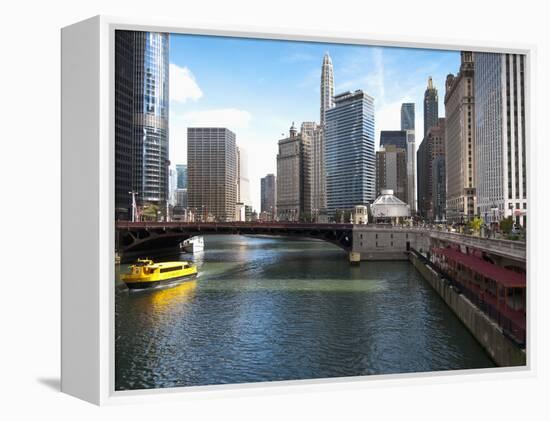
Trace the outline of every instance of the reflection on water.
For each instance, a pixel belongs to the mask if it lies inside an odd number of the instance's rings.
[[[183,304],[192,298],[197,285],[196,279],[176,286],[164,288],[160,288],[156,290],[148,291],[136,291],[131,293],[136,294],[143,293],[141,304],[145,311],[152,311],[153,313],[164,312],[170,312],[178,308],[182,308]]]
[[[179,386],[345,376],[487,367],[494,365],[471,335],[408,262],[367,262],[357,266],[350,266],[341,250],[322,242],[231,236],[205,237],[205,252],[195,255],[183,254],[162,259],[194,260],[199,270],[198,280],[170,288],[135,292],[118,287],[116,298],[116,388],[120,390]]]

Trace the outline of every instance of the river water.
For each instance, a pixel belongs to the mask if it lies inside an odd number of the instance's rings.
[[[359,266],[350,266],[343,251],[328,243],[300,240],[235,236],[205,236],[205,252],[196,255],[184,254],[156,260],[195,260],[200,274],[196,281],[165,289],[132,292],[119,287],[116,294],[115,390],[160,388],[167,387],[416,372],[493,367],[493,363],[478,343],[409,262],[364,262]],[[126,271],[127,265],[120,265],[116,272]]]

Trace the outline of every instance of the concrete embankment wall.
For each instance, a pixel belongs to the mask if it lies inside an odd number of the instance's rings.
[[[491,357],[498,366],[522,366],[526,364],[526,353],[516,344],[504,335],[496,323],[495,323],[470,301],[456,290],[436,272],[428,266],[415,254],[412,251],[409,255],[410,260],[416,268],[470,331]]]

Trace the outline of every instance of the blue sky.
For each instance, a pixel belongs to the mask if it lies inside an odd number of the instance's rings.
[[[447,73],[457,73],[460,62],[459,52],[448,51],[360,46],[349,45],[188,35],[171,35],[170,47],[170,158],[173,165],[186,162],[186,127],[212,126],[227,127],[236,133],[237,144],[247,150],[251,195],[254,207],[260,209],[260,178],[269,173],[276,173],[277,142],[295,121],[298,128],[302,121],[319,121],[321,63],[325,52],[330,52],[334,68],[335,94],[346,90],[362,89],[375,99],[376,144],[378,144],[380,130],[398,130],[400,126],[400,108],[402,102],[414,102],[416,106],[416,125],[417,133],[423,129],[422,103],[428,77],[432,76],[439,93],[440,116],[444,116],[444,81]],[[417,147],[421,140],[417,134]]]

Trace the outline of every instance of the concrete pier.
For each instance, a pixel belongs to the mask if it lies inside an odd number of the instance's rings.
[[[408,257],[415,267],[434,289],[468,329],[483,347],[497,365],[504,367],[517,366],[526,366],[526,352],[510,339],[504,335],[500,327],[463,295],[459,293],[444,279],[440,275],[427,265],[412,251]]]
[[[360,253],[354,252],[353,251],[349,253],[349,260],[350,264],[355,265],[361,264],[360,263],[361,257]]]

